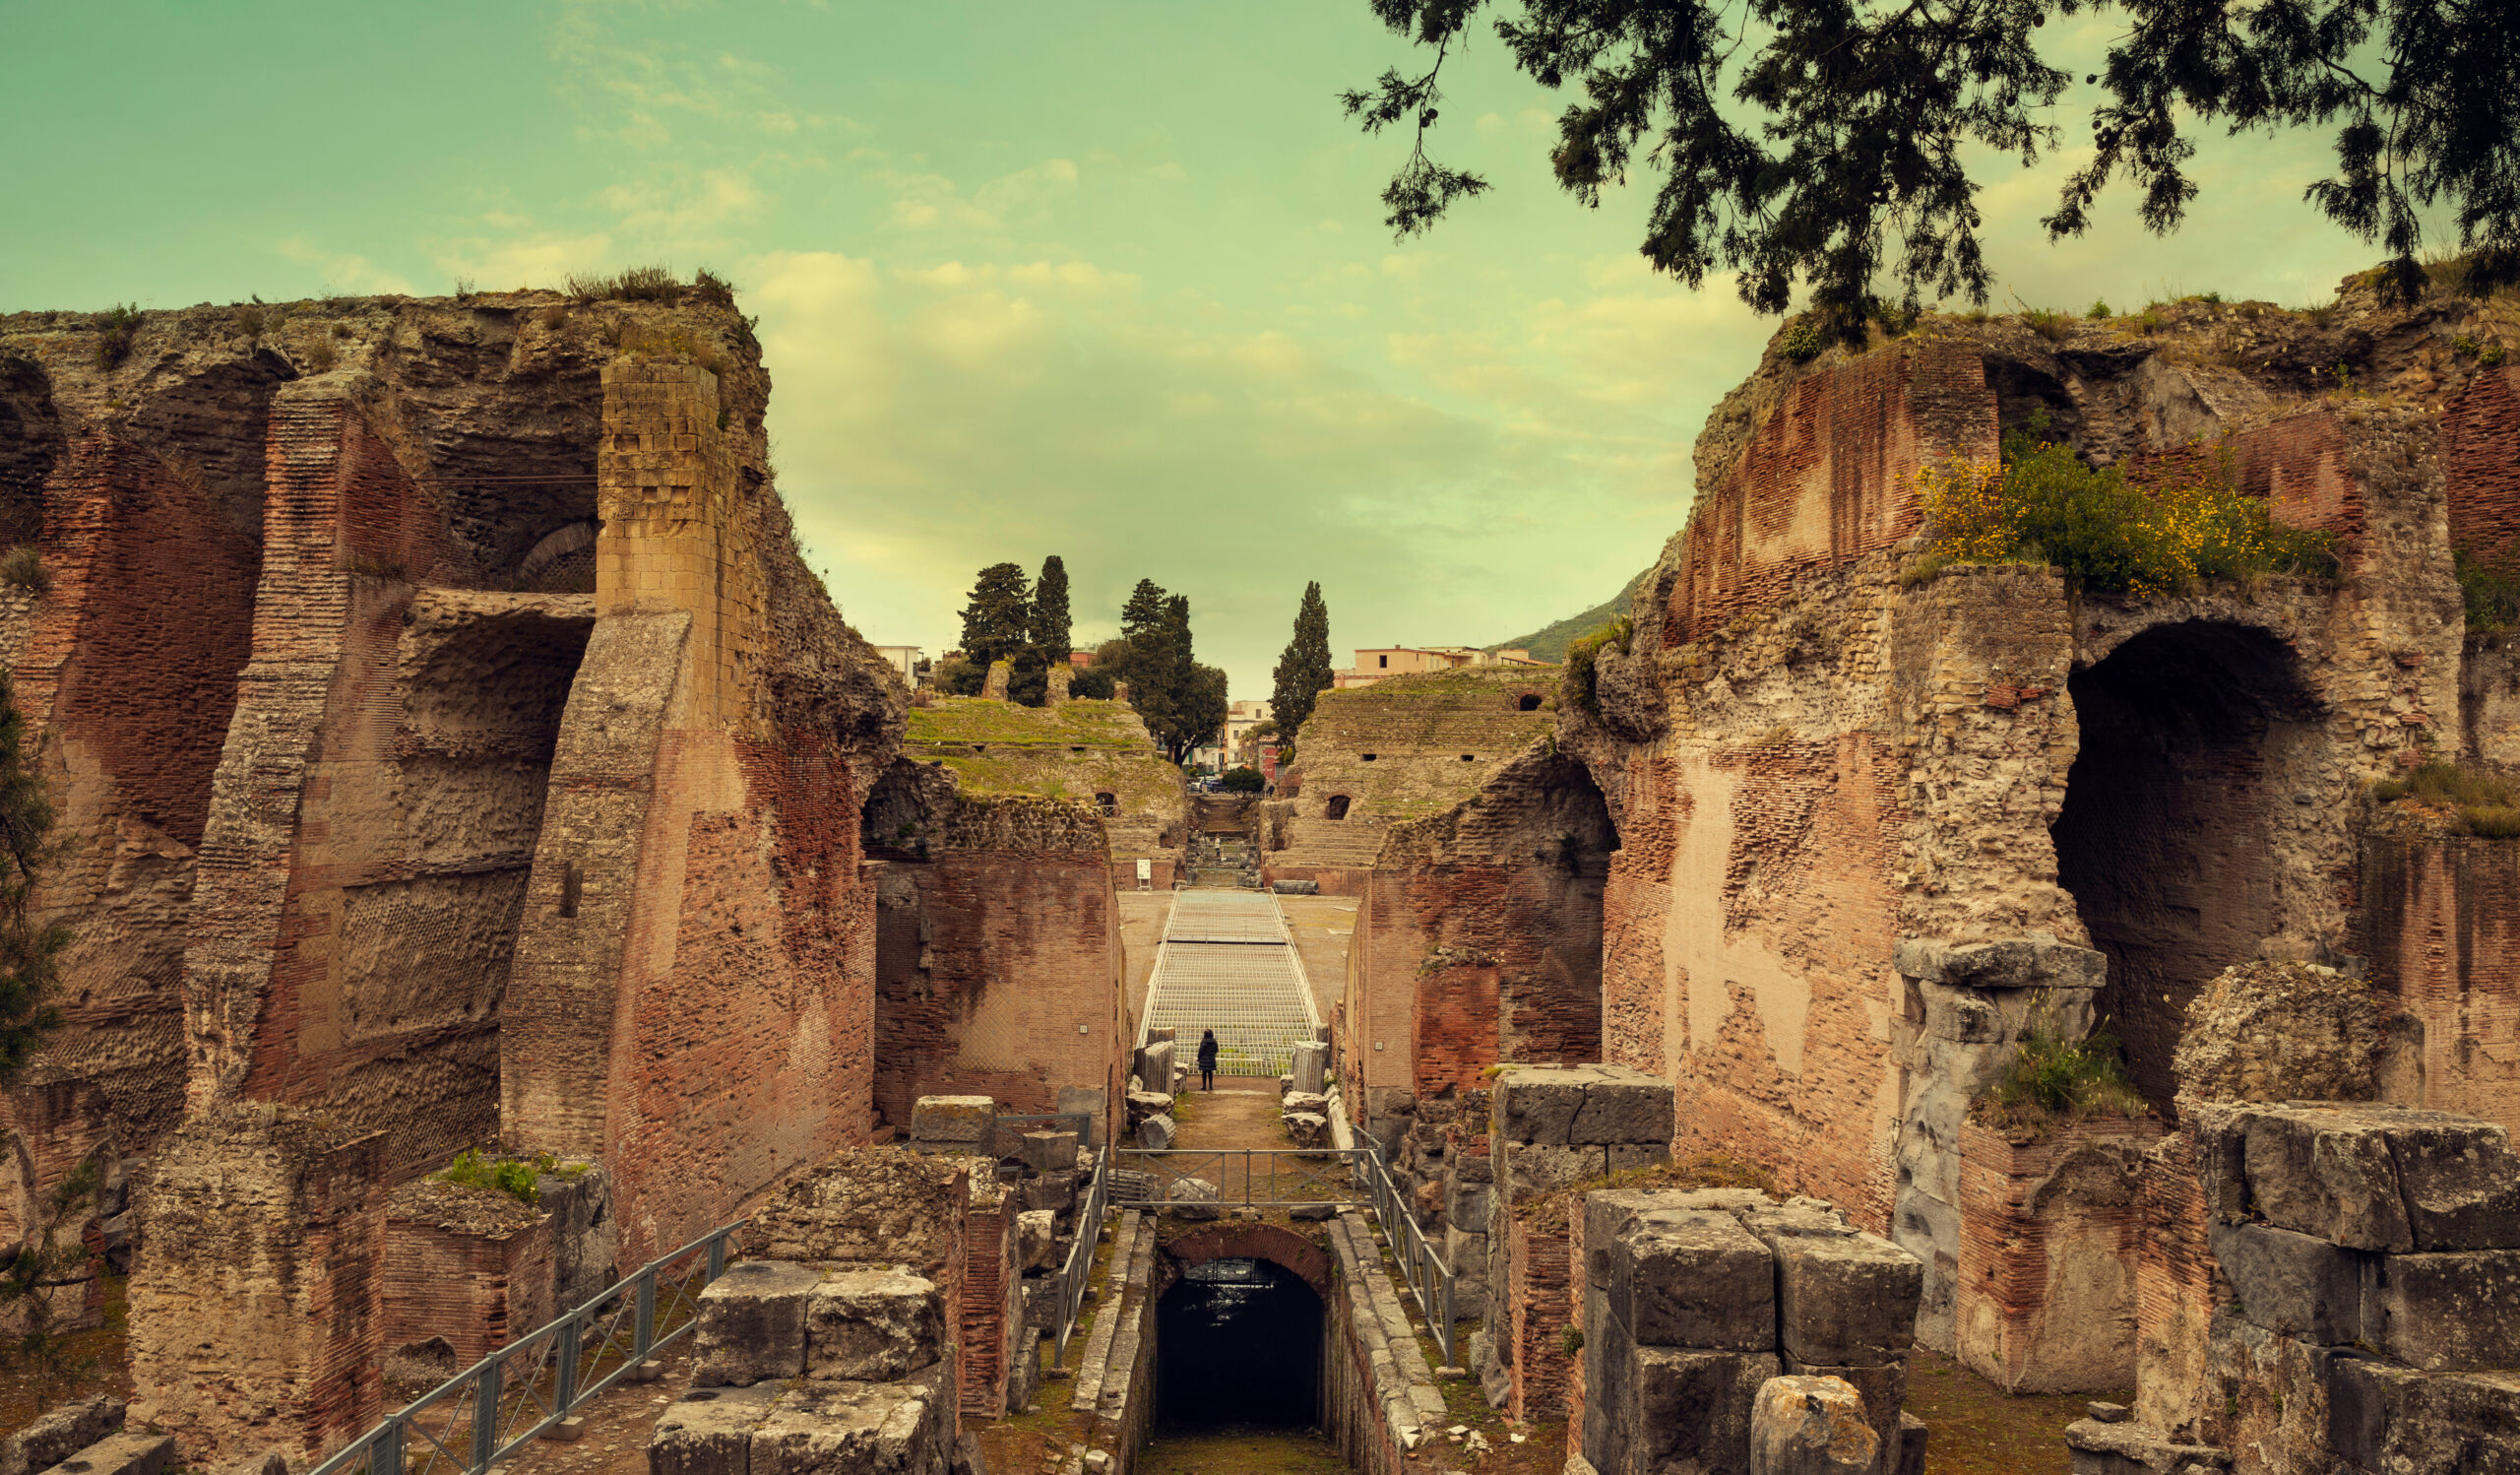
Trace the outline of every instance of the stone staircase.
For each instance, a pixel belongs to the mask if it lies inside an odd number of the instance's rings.
[[[1344,819],[1294,818],[1287,821],[1288,846],[1265,857],[1269,869],[1282,874],[1296,868],[1342,868],[1362,870],[1370,868],[1380,851],[1388,829],[1388,822],[1362,817]]]

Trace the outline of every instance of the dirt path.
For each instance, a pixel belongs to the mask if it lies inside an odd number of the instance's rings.
[[[1316,1201],[1349,1197],[1348,1171],[1339,1161],[1295,1158],[1282,1121],[1275,1081],[1263,1084],[1252,1078],[1220,1076],[1215,1091],[1200,1091],[1195,1084],[1177,1098],[1175,1156],[1148,1160],[1164,1178],[1199,1177],[1219,1186],[1221,1203],[1230,1206],[1285,1200]]]

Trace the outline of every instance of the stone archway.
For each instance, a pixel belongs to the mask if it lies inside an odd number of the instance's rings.
[[[1332,1263],[1328,1251],[1304,1237],[1274,1224],[1236,1223],[1206,1227],[1161,1244],[1157,1309],[1156,1404],[1158,1422],[1175,1427],[1271,1425],[1317,1429],[1324,1415]]]
[[[2316,709],[2290,645],[2268,631],[2232,622],[2192,619],[2143,630],[2068,679],[2081,734],[2060,812],[2051,828],[2060,883],[2071,892],[2094,945],[2109,956],[2109,977],[2097,999],[2103,1023],[2122,1042],[2135,1082],[2156,1106],[2168,1110],[2174,1092],[2171,1062],[2188,1002],[2225,966],[2254,956],[2262,940],[2278,931],[2278,845],[2298,807],[2295,796],[2316,788],[2299,768],[2314,748]]]

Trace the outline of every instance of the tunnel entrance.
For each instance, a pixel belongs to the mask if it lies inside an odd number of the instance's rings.
[[[2189,1000],[2222,968],[2254,956],[2261,942],[2280,930],[2273,835],[2296,806],[2293,795],[2312,791],[2306,764],[2315,710],[2289,647],[2263,630],[2214,621],[2192,620],[2145,631],[2068,680],[2080,727],[2080,746],[2052,833],[2060,882],[2072,893],[2094,945],[2109,957],[2108,978],[2096,1000],[2104,1025],[2121,1040],[2134,1080],[2157,1109],[2169,1112],[2175,1089],[2171,1062]]]
[[[1325,1307],[1319,1295],[1299,1274],[1266,1259],[1222,1257],[1188,1265],[1158,1305],[1156,1415],[1160,1439],[1227,1428],[1310,1429],[1320,1424]]]

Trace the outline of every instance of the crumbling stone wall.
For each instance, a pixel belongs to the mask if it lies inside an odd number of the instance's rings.
[[[1313,880],[1324,894],[1353,895],[1361,891],[1391,825],[1439,813],[1469,799],[1554,724],[1550,674],[1523,670],[1473,668],[1452,672],[1390,677],[1369,687],[1325,691],[1296,739],[1297,769],[1279,780],[1288,807],[1268,823],[1263,881]]]
[[[2403,1061],[2415,1078],[2394,1085],[2392,1099],[2487,1120],[2520,1131],[2520,847],[2506,841],[2443,834],[2440,826],[2401,815],[2374,821],[2362,841],[2362,931],[2356,951],[2368,958],[2373,981],[2398,1006]]]
[[[1928,1267],[1920,1334],[1948,1346],[1965,1222],[1961,1123],[2038,1009],[2068,1033],[2102,1016],[2128,1045],[2137,1081],[2165,1112],[2175,1090],[2170,1061],[2186,1002],[2220,967],[2257,957],[2342,960],[2356,944],[2360,812],[2366,782],[2448,742],[2458,714],[2463,638],[2442,521],[2445,444],[2487,445],[2465,420],[2453,433],[2417,395],[2315,399],[2315,360],[2349,360],[2368,383],[2420,376],[2489,420],[2497,390],[2472,385],[2449,341],[2483,305],[2452,298],[2394,308],[2356,287],[2322,319],[2198,302],[2176,307],[2158,336],[2088,324],[2053,342],[2007,318],[1977,324],[1930,318],[1911,339],[1796,363],[1776,353],[1713,418],[1699,451],[1699,507],[1638,595],[1631,639],[1599,655],[1589,704],[1570,686],[1560,738],[1597,776],[1620,840],[1605,888],[1604,1055],[1674,1081],[1681,1094],[1679,1146],[1734,1150],[1909,1248]],[[2092,461],[2158,476],[2174,459],[2228,449],[2236,476],[2290,521],[2338,533],[2348,575],[2336,588],[2291,580],[2147,600],[2076,596],[2054,572],[2030,566],[1922,568],[1914,472],[1941,456],[1991,457],[1998,431],[2040,411]]]

